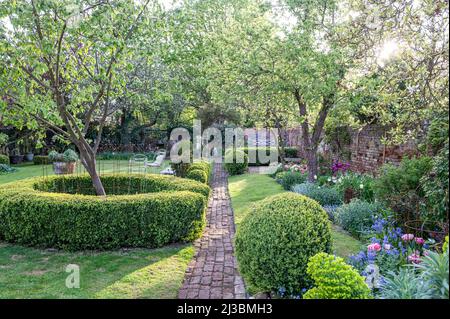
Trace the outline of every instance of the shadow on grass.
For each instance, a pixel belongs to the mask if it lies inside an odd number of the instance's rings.
[[[0,242],[0,298],[144,298],[176,298],[183,279],[186,268],[194,253],[192,245],[173,245],[158,249],[136,249],[101,252],[80,252],[76,253],[56,252],[7,244]],[[80,288],[66,288],[65,283],[68,274],[65,270],[68,264],[77,264],[80,268]]]

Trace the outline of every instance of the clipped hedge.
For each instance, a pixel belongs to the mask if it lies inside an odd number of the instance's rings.
[[[186,176],[186,178],[190,179],[203,183],[207,184],[208,182],[208,177],[207,173],[203,170],[197,169],[191,169],[193,170],[189,170]]]
[[[262,291],[275,291],[281,288],[285,289],[287,293],[299,293],[303,288],[307,288],[312,283],[306,272],[309,258],[320,252],[331,252],[331,228],[327,214],[318,203],[304,196],[293,193],[284,193],[269,197],[255,204],[240,225],[237,232],[235,241],[237,258],[240,271],[250,285]]]
[[[224,166],[226,171],[231,175],[239,175],[243,174],[247,171],[248,167],[248,157],[246,153],[239,150],[235,150],[237,151],[228,151],[225,155],[225,162]],[[244,161],[241,163],[239,163],[235,160],[238,158],[237,153],[240,153],[239,157],[240,159],[242,154],[243,156]]]
[[[116,194],[105,197],[91,196],[94,192],[89,176],[53,176],[45,179],[35,178],[8,184],[0,188],[0,239],[7,241],[31,246],[60,248],[71,251],[89,249],[112,249],[122,247],[159,247],[169,243],[192,240],[200,236],[205,220],[205,210],[209,189],[206,185],[190,180],[167,176],[157,175],[136,176],[123,174],[101,176],[107,194]]]
[[[10,163],[9,157],[6,155],[0,154],[0,164],[4,164],[9,165]]]
[[[49,156],[37,155],[35,157],[34,155],[33,161],[34,165],[43,165],[52,163],[48,157]]]
[[[201,162],[197,162],[190,164],[189,168],[187,168],[186,173],[186,178],[192,179],[203,183],[208,184],[209,182],[210,177],[212,173],[212,164],[208,162],[204,161],[199,161]]]

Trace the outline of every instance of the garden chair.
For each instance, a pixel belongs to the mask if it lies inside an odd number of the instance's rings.
[[[160,167],[162,164],[165,158],[165,155],[160,154],[162,155],[157,155],[157,156],[154,162],[150,163],[148,163],[145,165],[152,167]]]

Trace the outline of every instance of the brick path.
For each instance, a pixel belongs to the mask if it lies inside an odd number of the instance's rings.
[[[246,298],[244,283],[237,270],[237,263],[233,253],[234,251],[232,241],[235,231],[233,212],[228,193],[228,185],[227,174],[223,169],[221,164],[215,164],[212,184],[213,192],[208,204],[207,215],[207,224],[202,237],[195,241],[194,245],[196,249],[195,255],[187,269],[182,287],[179,292],[179,299],[241,299]]]

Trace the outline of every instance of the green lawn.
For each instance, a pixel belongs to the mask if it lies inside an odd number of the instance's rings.
[[[2,184],[27,178],[46,175],[54,175],[52,165],[33,165],[33,163],[23,163],[25,164],[11,165],[18,170],[16,172],[0,175],[0,184]],[[125,160],[118,161],[108,160],[99,160],[97,166],[100,174],[104,173],[121,172],[127,172],[131,170],[133,172],[142,172],[143,170],[141,166],[133,165],[135,166],[130,167],[129,162]],[[146,172],[153,173],[158,173],[165,168],[169,166],[169,161],[165,161],[161,167],[155,168],[148,167]],[[75,173],[85,173],[84,166],[83,168],[79,162]]]
[[[177,245],[169,246],[159,249],[143,249],[123,250],[107,252],[85,252],[75,253],[55,252],[0,243],[0,298],[134,298],[176,298],[183,279],[186,268],[194,253],[194,248],[190,245]],[[65,284],[68,274],[65,270],[68,264],[74,264],[80,266],[80,288],[67,288]]]
[[[248,208],[254,203],[265,198],[285,191],[276,181],[267,175],[255,174],[244,174],[246,175],[233,176],[229,178],[229,190],[234,211],[235,217],[235,221],[238,226],[248,212]],[[333,249],[336,255],[343,257],[347,257],[351,254],[356,253],[359,251],[362,244],[337,226],[333,225],[332,231],[333,243]]]

